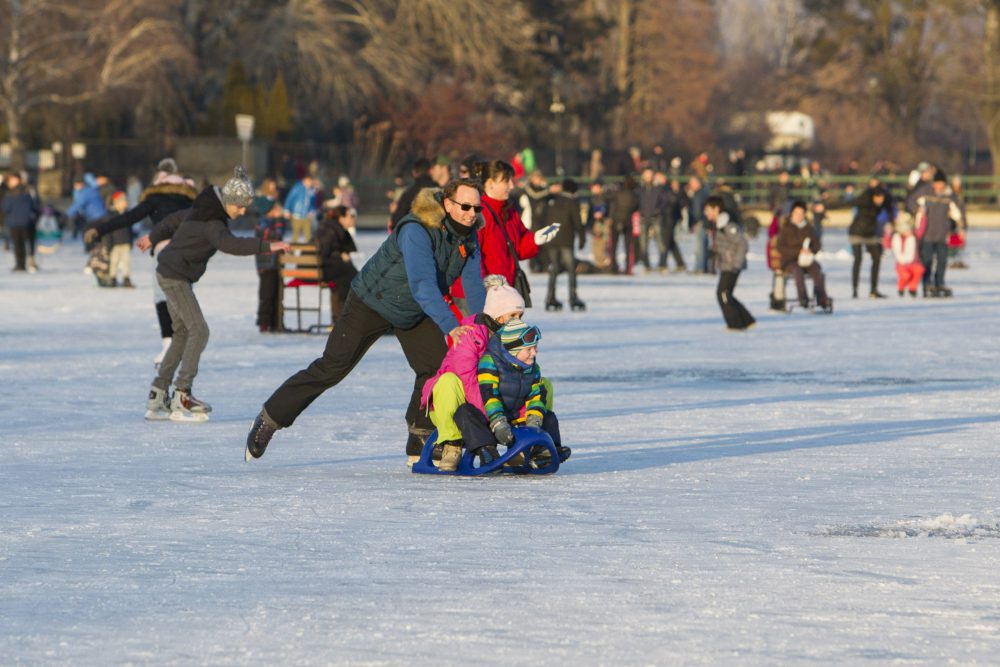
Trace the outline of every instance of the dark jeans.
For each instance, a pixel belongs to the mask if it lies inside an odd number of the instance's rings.
[[[324,265],[323,274],[323,280],[327,282],[335,282],[335,290],[341,302],[345,302],[349,294],[352,281],[358,272],[352,263],[348,262],[336,262],[338,263]]]
[[[947,256],[948,250],[946,242],[930,242],[922,241],[920,245],[920,258],[925,270],[923,281],[924,287],[944,287],[945,273],[947,266]]]
[[[872,243],[858,244],[852,244],[853,257],[852,278],[852,288],[855,295],[857,294],[862,258],[862,247],[866,248],[871,258],[872,264],[870,278],[870,292],[874,294],[877,290],[881,256],[883,251],[880,243],[876,242]]]
[[[9,228],[8,233],[12,244],[14,248],[15,258],[15,269],[21,271],[26,270],[26,266],[27,248],[31,232],[30,228],[24,227]]]
[[[649,253],[649,241],[650,231],[652,230],[657,246],[660,252],[658,266],[665,266],[667,249],[663,237],[662,218],[661,214],[649,217],[644,217],[640,219],[640,225],[639,250],[637,262],[641,262],[647,269],[651,268]]]
[[[560,272],[566,271],[568,275],[569,287],[569,298],[571,302],[577,301],[577,281],[573,248],[557,247],[555,248],[546,248],[549,265],[549,276],[546,303],[550,303],[556,301],[556,281]]]
[[[808,301],[808,294],[806,286],[805,277],[807,275],[812,278],[814,285],[814,292],[817,304],[822,305],[827,301],[827,295],[825,289],[824,277],[820,266],[817,262],[813,262],[810,266],[804,269],[796,263],[784,267],[784,272],[788,275],[792,276],[795,282],[797,291],[797,296],[800,303],[804,303]]]
[[[497,441],[483,412],[467,403],[459,407],[455,414],[454,419],[462,435],[465,448],[473,452],[486,445],[498,445]],[[542,429],[550,436],[557,447],[561,446],[561,440],[558,419],[552,411],[545,413],[542,424]]]
[[[426,318],[413,328],[404,330],[395,327],[363,302],[352,290],[348,296],[341,316],[329,336],[322,356],[316,359],[307,367],[287,379],[264,404],[267,414],[282,427],[291,426],[299,415],[321,394],[347,377],[373,344],[388,332],[393,331],[415,376],[414,385],[405,417],[408,426],[430,431],[435,427],[420,406],[421,391],[425,382],[436,373],[447,351],[445,336],[431,318]],[[408,454],[421,454],[418,447]]]
[[[734,297],[733,293],[740,271],[723,271],[720,275],[717,291],[717,299],[721,309],[728,328],[743,330],[755,323],[755,320],[743,304]]]
[[[155,305],[162,338],[168,338],[173,336],[173,330],[172,321],[166,301],[159,301]]]
[[[256,324],[261,327],[273,330],[281,329],[283,323],[280,320],[280,296],[281,278],[278,269],[258,270],[259,279],[258,306]]]
[[[677,222],[667,219],[663,223],[663,236],[666,253],[661,253],[660,268],[667,268],[667,255],[669,254],[673,256],[677,268],[681,270],[686,268],[684,260],[676,240],[676,228]]]
[[[609,254],[612,270],[617,273],[620,269],[617,260],[617,254],[619,239],[621,239],[626,255],[626,261],[630,270],[631,266],[628,257],[630,252],[635,252],[632,247],[633,241],[631,230],[631,221],[624,224],[614,223],[611,225]]]

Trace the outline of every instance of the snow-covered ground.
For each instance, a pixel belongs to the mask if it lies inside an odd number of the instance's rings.
[[[581,278],[588,313],[528,312],[544,333],[539,362],[556,387],[557,411],[573,458],[552,478],[457,479],[414,475],[405,470],[403,412],[412,378],[394,338],[379,341],[351,376],[312,405],[293,428],[278,433],[263,460],[243,463],[244,436],[261,403],[284,379],[321,353],[323,336],[260,335],[254,326],[256,279],[251,259],[217,255],[197,289],[213,333],[194,392],[215,406],[208,424],[147,423],[141,418],[159,341],[150,292],[150,260],[133,254],[137,290],[100,290],[80,271],[85,258],[77,245],[45,257],[37,275],[3,274],[0,283],[0,662],[7,664],[762,664],[819,662],[996,663],[1000,652],[1000,400],[997,336],[1000,313],[1000,231],[972,232],[971,270],[949,272],[954,300],[897,299],[891,260],[882,272],[886,302],[849,299],[849,258],[836,252],[824,260],[837,311],[833,316],[769,313],[761,238],[736,293],[760,320],[748,334],[727,333],[715,302],[714,279],[683,274]],[[847,245],[843,230],[831,230],[825,243],[835,250]],[[368,252],[381,240],[372,232],[361,239]],[[536,300],[542,302],[544,278],[533,277]]]

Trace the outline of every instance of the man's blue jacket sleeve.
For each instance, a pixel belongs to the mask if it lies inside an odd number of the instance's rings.
[[[398,244],[403,257],[409,285],[411,292],[423,311],[433,320],[445,335],[458,326],[459,322],[445,301],[438,284],[436,264],[429,235],[417,224],[408,224],[398,231]],[[481,276],[476,278],[481,282]]]

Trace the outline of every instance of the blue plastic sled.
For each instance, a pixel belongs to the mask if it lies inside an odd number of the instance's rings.
[[[432,463],[432,455],[437,436],[437,430],[433,432],[424,445],[420,458],[412,467],[412,473],[423,474],[470,476],[488,475],[492,473],[529,474],[540,475],[556,473],[560,463],[557,450],[550,436],[540,429],[514,425],[515,444],[505,452],[495,461],[487,465],[479,467],[475,466],[476,457],[470,451],[465,451],[456,471],[441,471]],[[550,453],[550,464],[537,468],[527,464],[518,466],[506,466],[508,462],[519,454],[524,453],[526,462],[531,448],[539,446],[545,447]]]

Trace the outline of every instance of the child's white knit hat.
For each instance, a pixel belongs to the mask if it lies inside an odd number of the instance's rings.
[[[495,319],[503,315],[515,312],[523,313],[525,306],[524,300],[514,288],[508,285],[504,276],[493,274],[484,278],[484,285],[487,291],[483,312]]]

